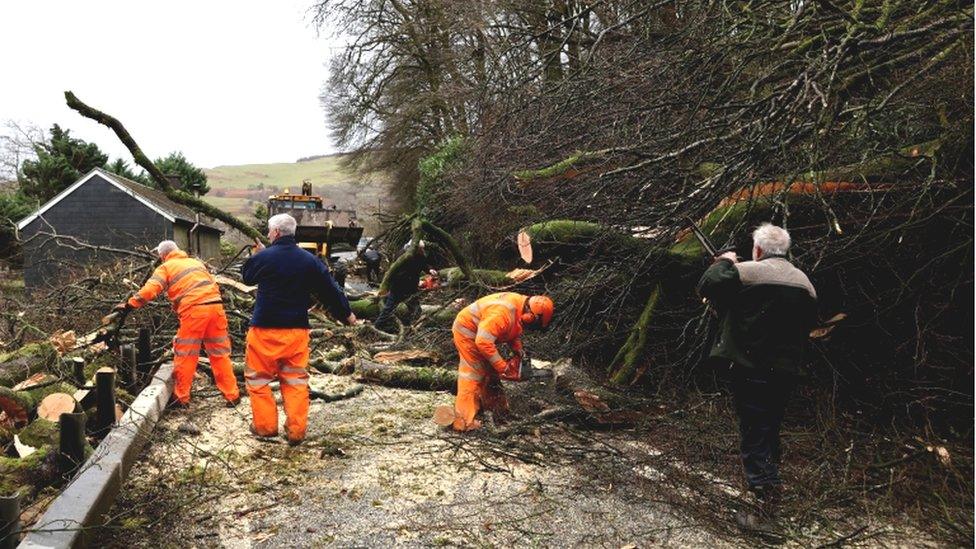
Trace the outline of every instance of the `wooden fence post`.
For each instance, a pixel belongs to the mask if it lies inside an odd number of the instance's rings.
[[[74,471],[84,460],[84,452],[86,443],[85,434],[86,415],[83,411],[76,413],[62,413],[59,418],[59,468],[62,474],[66,475]]]
[[[115,370],[109,367],[103,367],[98,370],[96,374],[96,397],[97,407],[95,429],[95,435],[104,436],[116,421],[115,380]]]
[[[13,549],[19,544],[20,518],[20,495],[19,492],[12,495],[0,496],[0,549]]]

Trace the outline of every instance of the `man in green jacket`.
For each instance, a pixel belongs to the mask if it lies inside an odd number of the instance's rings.
[[[719,315],[718,332],[709,357],[730,366],[732,392],[739,421],[741,441],[740,448],[747,483],[766,513],[770,511],[781,493],[782,483],[778,470],[780,455],[780,428],[787,399],[802,366],[809,333],[816,321],[816,291],[806,275],[786,258],[791,242],[787,231],[771,224],[763,224],[753,232],[753,261],[740,262],[734,252],[720,254],[702,276],[698,286],[699,294],[706,299]],[[760,519],[754,515],[739,513],[738,522],[745,528],[755,527]]]

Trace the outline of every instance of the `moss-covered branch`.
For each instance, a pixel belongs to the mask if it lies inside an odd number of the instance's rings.
[[[454,238],[448,233],[439,227],[425,220],[421,220],[421,226],[424,232],[433,240],[445,247],[451,255],[455,263],[462,272],[468,277],[472,277],[472,271],[469,261]]]
[[[91,107],[81,101],[70,91],[65,91],[65,97],[68,106],[83,116],[111,128],[130,152],[138,165],[145,169],[159,187],[170,199],[201,213],[224,222],[252,238],[257,238],[267,243],[266,237],[249,225],[236,217],[188,193],[174,189],[159,168],[146,156],[133,138],[119,120],[105,113]]]
[[[351,309],[358,319],[375,319],[379,314],[382,308],[382,300],[366,299],[350,301],[350,305]],[[401,302],[395,310],[395,315],[399,318],[406,318],[407,312],[406,306]]]
[[[386,386],[424,390],[456,390],[457,374],[455,370],[433,367],[419,367],[388,365],[361,359],[357,364],[354,375],[355,380],[362,382],[374,383]]]
[[[590,250],[595,253],[605,252],[617,257],[632,254],[643,255],[651,250],[652,245],[650,241],[637,238],[601,224],[585,221],[566,219],[555,219],[538,223],[525,227],[522,231],[530,240],[533,253],[533,261],[559,258],[566,259],[580,255],[580,250],[598,241],[599,248]]]
[[[48,342],[29,344],[9,352],[0,354],[0,386],[10,387],[22,381],[35,374],[46,370],[50,371],[57,361],[58,353],[54,346]]]
[[[498,287],[510,285],[514,282],[507,275],[505,271],[490,270],[482,269],[475,269],[467,276],[457,267],[452,267],[439,270],[439,277],[447,287],[455,287],[460,285],[464,282],[468,282],[479,283],[491,287]]]
[[[577,175],[577,166],[606,158],[611,153],[616,149],[605,149],[594,151],[578,151],[568,157],[553,164],[539,169],[515,171],[512,175],[522,184],[528,184],[542,179],[546,179],[558,176],[572,177]]]
[[[411,246],[390,265],[380,285],[379,294],[384,295],[388,293],[393,280],[404,266],[416,259],[416,255],[422,253],[418,244],[426,236],[428,240],[435,241],[447,249],[458,268],[468,278],[473,277],[473,272],[467,259],[454,238],[447,232],[419,216],[414,214],[411,221]]]
[[[646,349],[650,324],[654,318],[654,314],[661,296],[662,287],[660,283],[654,286],[641,314],[631,331],[626,341],[619,349],[610,366],[613,373],[611,377],[612,382],[619,385],[626,385],[632,383],[637,377],[638,367]]]

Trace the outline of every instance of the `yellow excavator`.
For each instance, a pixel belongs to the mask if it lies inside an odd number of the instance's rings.
[[[285,213],[289,214],[297,220],[296,240],[300,247],[310,250],[325,260],[330,253],[347,249],[355,251],[363,232],[356,216],[356,211],[351,209],[340,209],[334,204],[326,207],[322,196],[312,194],[312,187],[310,179],[304,179],[301,194],[291,194],[287,188],[282,193],[269,196],[267,205],[269,216]]]

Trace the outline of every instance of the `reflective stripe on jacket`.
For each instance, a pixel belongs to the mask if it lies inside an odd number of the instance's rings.
[[[175,250],[166,256],[162,264],[156,268],[151,277],[139,291],[128,300],[129,304],[136,308],[143,306],[165,291],[175,312],[181,314],[194,305],[220,301],[221,297],[218,285],[203,263],[197,259],[188,257],[183,250]]]
[[[453,326],[454,332],[466,338],[474,340],[479,353],[498,373],[506,369],[506,362],[498,352],[496,343],[508,343],[515,352],[520,351],[522,346],[520,339],[523,331],[521,317],[521,313],[528,297],[517,293],[506,292],[487,295],[464,308],[457,316]]]

